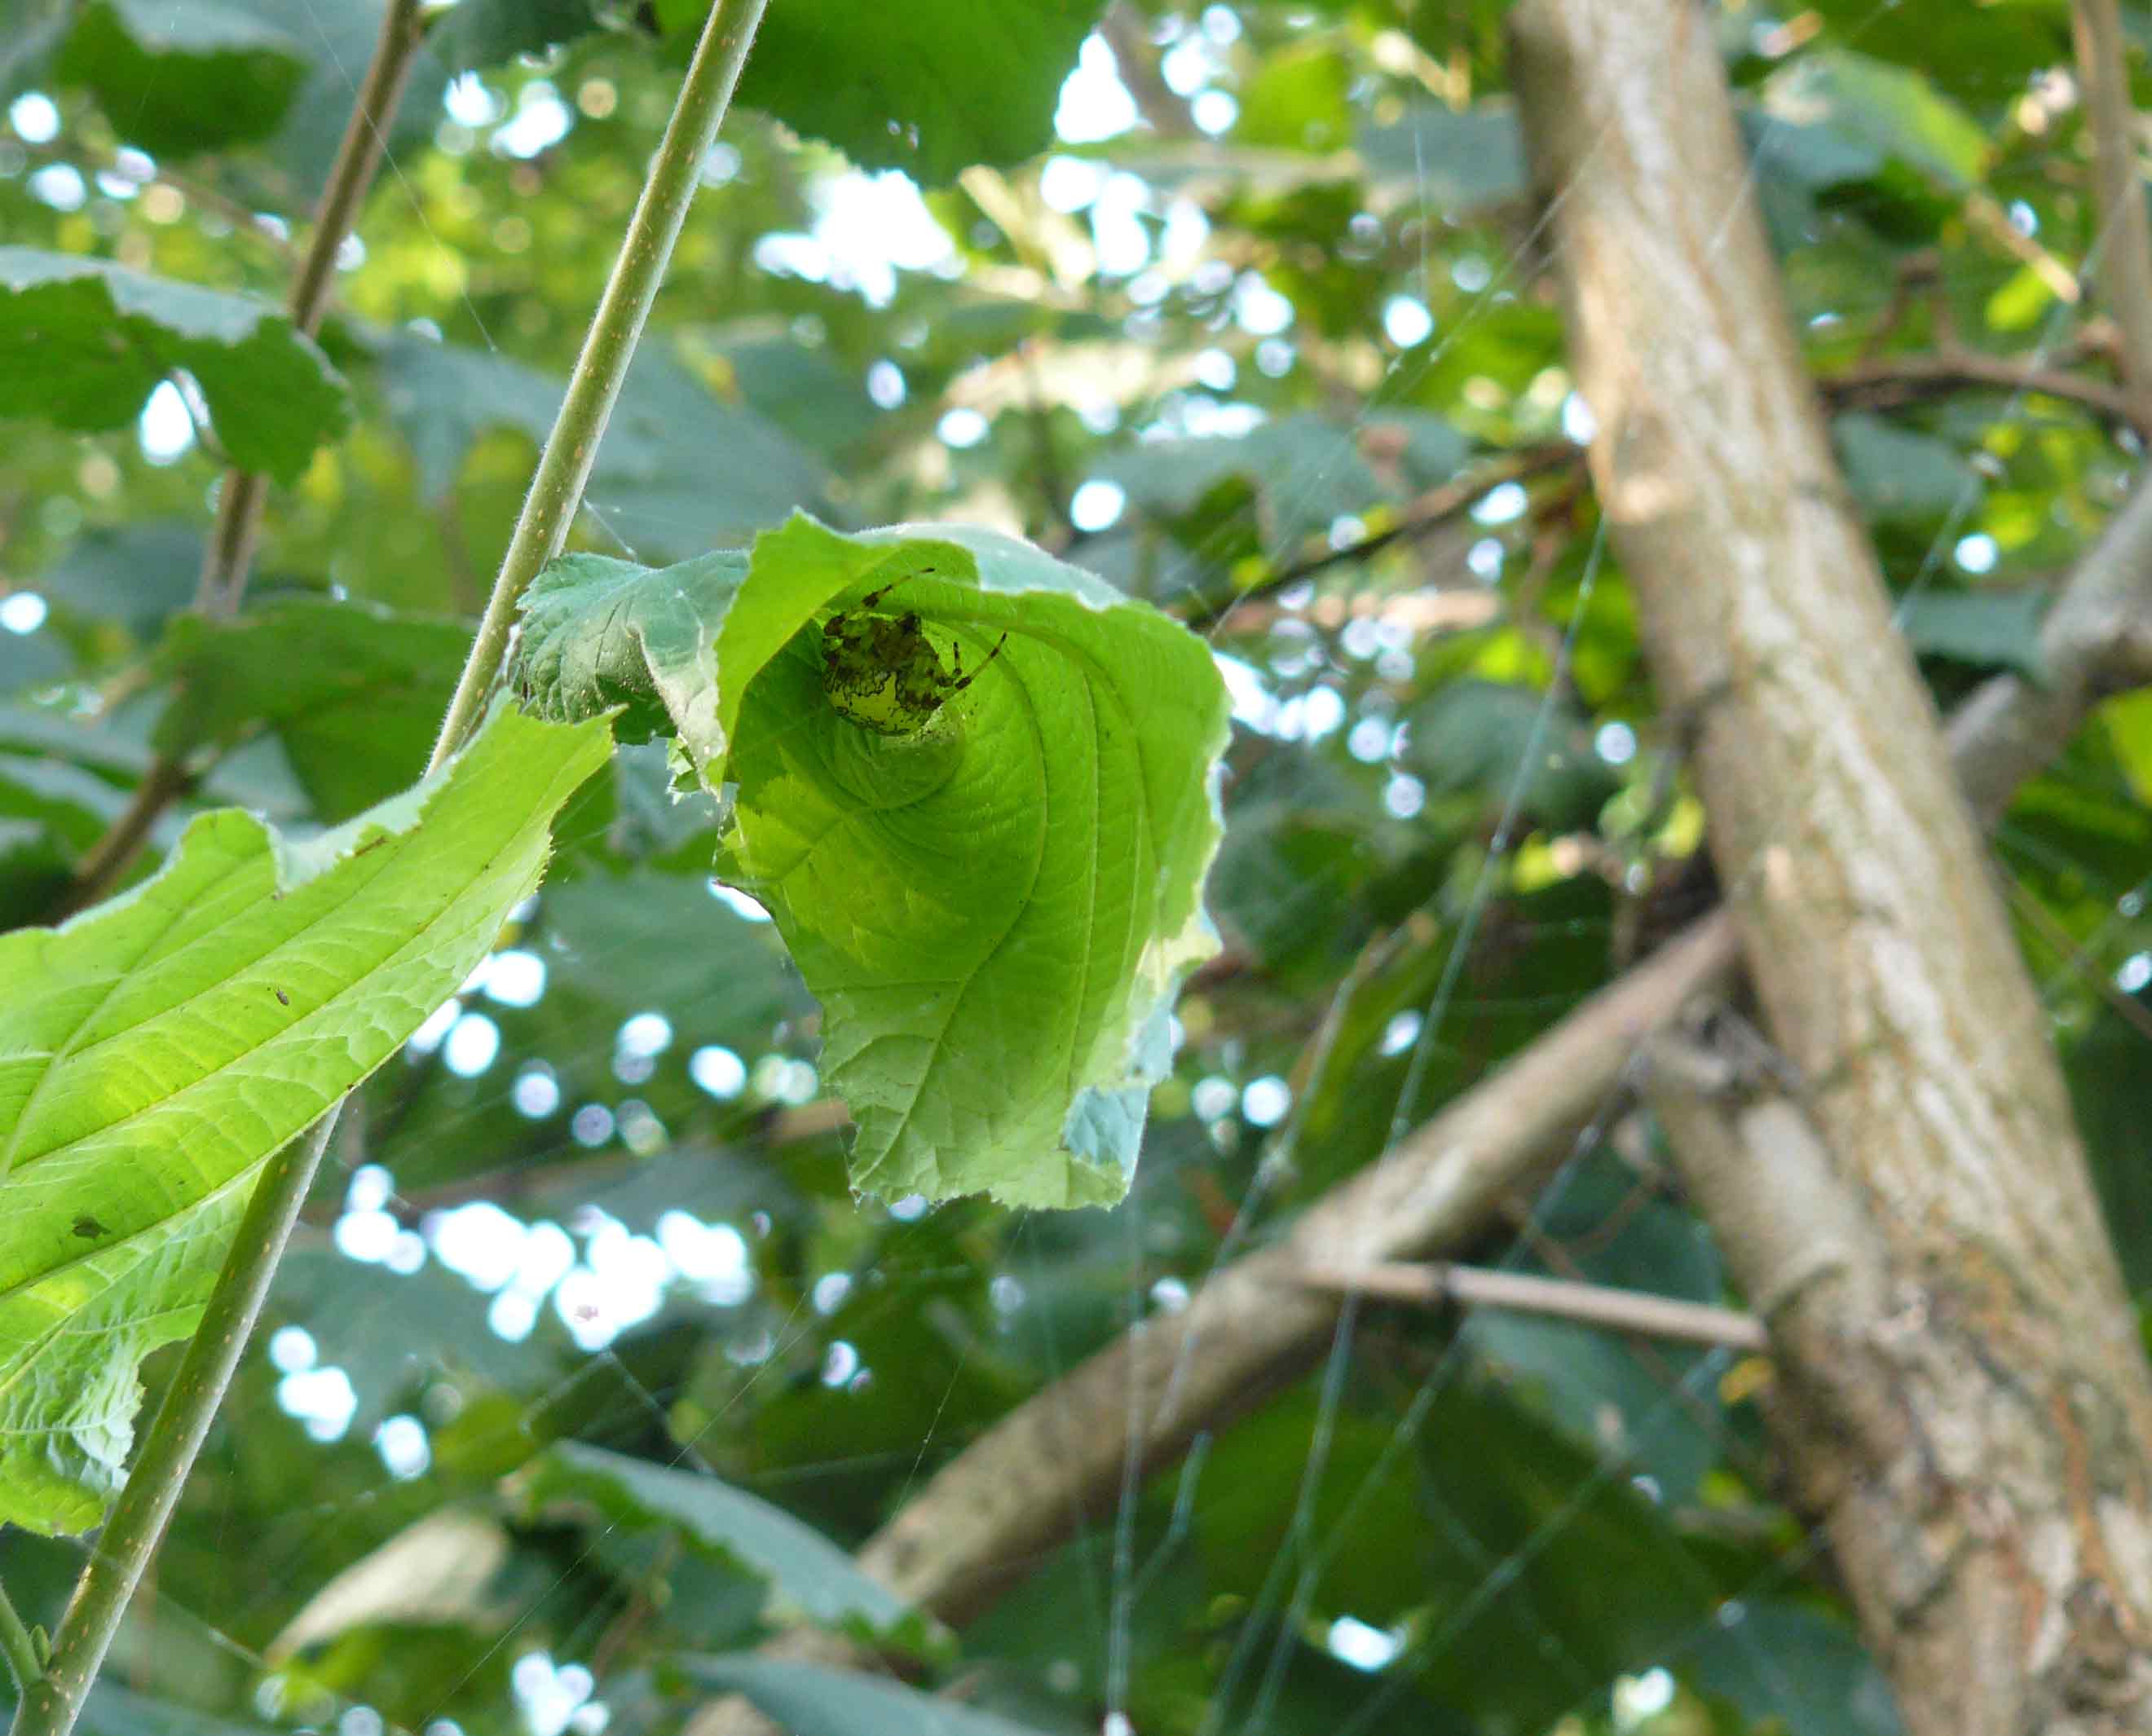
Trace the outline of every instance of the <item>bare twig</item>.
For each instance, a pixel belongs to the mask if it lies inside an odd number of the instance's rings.
[[[1353,1270],[1309,1267],[1301,1279],[1313,1288],[1425,1304],[1453,1302],[1544,1315],[1623,1333],[1754,1351],[1767,1348],[1765,1328],[1755,1317],[1741,1311],[1593,1284],[1439,1261],[1424,1264],[1388,1262]]]
[[[2152,437],[2152,417],[2124,389],[2062,369],[1949,347],[1933,353],[1875,358],[1839,369],[1816,379],[1817,388],[1835,408],[1891,409],[1949,395],[1969,388],[2038,394],[2079,404],[2114,427],[2130,427]]]
[[[2081,405],[2114,428],[2132,428],[2152,440],[2152,413],[2142,413],[2128,391],[2067,369],[1966,350],[1953,344],[1933,353],[1873,358],[1820,375],[1814,383],[1827,403],[1836,408],[1896,409],[1971,389],[2038,394]],[[1524,481],[1585,459],[1585,449],[1566,440],[1551,440],[1500,454],[1415,497],[1399,510],[1393,521],[1358,540],[1337,546],[1315,537],[1294,551],[1271,574],[1226,596],[1196,596],[1170,610],[1191,627],[1209,627],[1248,602],[1341,566],[1360,562],[1402,541],[1421,537],[1460,517],[1495,488],[1509,482]]]

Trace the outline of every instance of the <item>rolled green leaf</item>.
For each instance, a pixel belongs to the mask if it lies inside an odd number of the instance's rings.
[[[718,553],[656,571],[586,555],[558,561],[533,584],[511,675],[535,708],[570,718],[624,703],[624,727],[669,734],[685,769],[731,802],[718,874],[768,906],[824,1013],[822,1070],[854,1119],[852,1185],[886,1198],[987,1192],[1013,1206],[1078,1206],[1118,1200],[1132,1175],[1150,1086],[1170,1066],[1169,1013],[1180,977],[1217,947],[1200,893],[1221,833],[1214,772],[1228,737],[1229,700],[1205,644],[1155,610],[1010,536],[961,526],[906,526],[845,536],[802,516],[756,541],[750,556]]]

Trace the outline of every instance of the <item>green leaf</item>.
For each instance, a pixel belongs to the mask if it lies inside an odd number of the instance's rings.
[[[195,591],[202,563],[203,539],[199,527],[178,520],[160,520],[84,530],[57,561],[38,574],[33,585],[59,614],[118,622],[137,640],[154,639],[170,616],[187,607]]]
[[[289,109],[283,126],[256,155],[277,174],[290,201],[287,209],[307,216],[327,181],[360,84],[375,48],[387,0],[343,0],[329,5],[320,0],[224,0],[302,45],[310,60],[308,78]],[[431,139],[441,116],[440,99],[449,79],[448,69],[427,46],[415,53],[385,140],[393,161],[402,160]]]
[[[2013,670],[2037,682],[2046,679],[2039,656],[2039,626],[2051,596],[2043,586],[1979,591],[1921,591],[1900,601],[1896,614],[1901,632],[1916,652],[1979,667]]]
[[[1035,1728],[882,1678],[743,1653],[676,1659],[675,1665],[705,1690],[743,1694],[793,1736],[1038,1736]]]
[[[455,71],[500,66],[520,54],[541,53],[557,44],[570,42],[599,28],[591,0],[462,0],[440,18],[429,34],[428,47],[445,64]]]
[[[1764,106],[1774,117],[1805,124],[1827,126],[1850,145],[1872,149],[1954,191],[1967,191],[1984,180],[1989,155],[1988,138],[1975,119],[1922,75],[1843,48],[1815,49],[1791,60],[1765,84]]]
[[[739,84],[738,99],[841,149],[863,169],[900,168],[924,185],[946,184],[973,164],[1002,165],[1026,160],[1049,145],[1060,89],[1103,9],[1103,0],[917,0],[899,6],[860,6],[853,0],[788,0],[766,13]],[[658,14],[668,29],[698,28],[709,8],[706,0],[659,0]]]
[[[1353,430],[1317,414],[1302,413],[1260,425],[1244,435],[1164,439],[1145,443],[1107,457],[1098,467],[1099,475],[1119,483],[1136,505],[1172,517],[1192,513],[1224,484],[1236,480],[1265,490],[1266,535],[1293,541],[1326,531],[1340,515],[1363,513],[1391,496],[1363,457]],[[1429,426],[1447,428],[1435,418],[1417,416],[1404,434],[1407,449],[1430,442]]]
[[[338,822],[393,793],[398,769],[424,763],[469,646],[469,630],[458,621],[409,617],[357,602],[288,596],[227,622],[211,622],[189,613],[174,619],[152,666],[175,685],[151,739],[160,752],[177,757],[207,744],[227,749],[266,728],[277,734],[319,819]]]
[[[1211,770],[1226,741],[1229,703],[1206,647],[1176,623],[1013,538],[966,527],[910,527],[845,536],[799,516],[742,556],[718,553],[656,572],[590,556],[556,561],[532,586],[510,678],[546,712],[572,718],[626,701],[625,728],[663,729],[708,787],[735,793],[719,872],[768,906],[825,1013],[823,1070],[855,1121],[852,1184],[885,1197],[988,1191],[1010,1204],[1072,1206],[1118,1200],[1132,1173],[1149,1089],[1168,1065],[1165,1011],[1181,974],[1216,947],[1199,894],[1220,830]],[[886,734],[840,716],[822,687],[830,615],[896,584],[936,655],[977,677],[922,728]]]
[[[1392,124],[1365,126],[1358,135],[1358,149],[1375,181],[1389,185],[1394,197],[1405,197],[1452,215],[1520,198],[1526,189],[1526,170],[1520,124],[1513,109],[1505,103],[1486,102],[1461,112],[1431,99],[1409,104],[1402,119]]]
[[[754,413],[721,401],[656,346],[649,346],[634,362],[604,437],[586,496],[586,510],[627,548],[667,553],[743,540],[754,530],[779,523],[794,508],[817,505],[828,480],[819,464],[774,425]],[[474,442],[488,429],[510,427],[541,442],[550,432],[563,389],[558,380],[504,358],[398,332],[381,350],[381,370],[391,414],[412,444],[424,492],[436,500],[449,493]]]
[[[48,628],[23,635],[0,627],[0,694],[10,694],[60,679],[70,672],[74,662],[63,639]]]
[[[1886,521],[1935,519],[1961,512],[1980,499],[1982,490],[1979,475],[1950,443],[1927,434],[1902,429],[1865,412],[1851,412],[1833,419],[1832,441],[1855,496],[1870,517]]]
[[[0,937],[0,978],[16,987],[0,1008],[0,1520],[48,1533],[94,1526],[119,1479],[141,1393],[135,1368],[150,1350],[191,1331],[261,1164],[398,1048],[485,954],[508,911],[537,883],[553,812],[605,758],[608,734],[601,723],[562,729],[504,709],[447,770],[348,825],[302,845],[283,843],[248,813],[226,810],[198,818],[156,878],[58,929],[25,929]]]
[[[1465,678],[1443,684],[1414,708],[1403,764],[1436,794],[1469,789],[1480,792],[1491,813],[1501,813],[1514,798],[1523,817],[1553,833],[1591,829],[1601,808],[1619,787],[1619,780],[1593,749],[1590,722],[1561,703],[1527,687]]]
[[[54,66],[58,78],[87,86],[124,138],[155,155],[175,156],[216,150],[268,137],[278,128],[309,69],[302,47],[287,31],[223,0],[95,0],[82,14]]]
[[[38,416],[65,429],[83,432],[115,429],[135,419],[152,389],[175,370],[185,370],[199,386],[226,454],[241,468],[262,470],[287,485],[304,470],[316,446],[342,434],[350,410],[345,387],[319,348],[276,311],[256,299],[142,274],[100,260],[20,247],[0,247],[0,416]]]
[[[918,1624],[918,1619],[901,1599],[861,1571],[849,1553],[785,1510],[716,1479],[573,1442],[558,1443],[520,1475],[520,1491],[538,1508],[564,1501],[593,1504],[607,1528],[676,1527],[698,1550],[729,1558],[767,1581],[782,1611],[817,1624],[877,1636]]]

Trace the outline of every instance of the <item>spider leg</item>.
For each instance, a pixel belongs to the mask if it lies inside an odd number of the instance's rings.
[[[953,683],[950,689],[952,693],[960,691],[968,687],[983,670],[1001,652],[1006,643],[1007,633],[1004,632],[986,658],[969,675],[962,673],[961,644],[952,647],[957,678]]]

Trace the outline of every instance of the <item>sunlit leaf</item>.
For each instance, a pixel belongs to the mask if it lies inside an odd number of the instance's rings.
[[[769,907],[825,1013],[823,1073],[856,1122],[853,1184],[884,1197],[988,1191],[1011,1203],[1070,1206],[1118,1199],[1132,1172],[1149,1088],[1168,1062],[1165,1017],[1180,976],[1216,946],[1198,895],[1220,831],[1209,769],[1226,742],[1226,693],[1203,643],[1160,614],[1012,538],[967,528],[922,526],[842,536],[800,517],[757,541],[751,557],[720,554],[654,571],[588,556],[557,561],[532,587],[513,677],[534,703],[561,716],[627,702],[624,728],[664,728],[706,785],[735,792],[719,872]],[[925,634],[952,687],[941,711],[889,733],[844,716],[824,688],[833,607]]]
[[[191,1330],[261,1164],[395,1050],[469,972],[543,868],[551,816],[607,751],[602,723],[565,728],[504,711],[443,774],[307,845],[287,845],[248,813],[226,810],[198,819],[158,877],[59,929],[28,928],[0,937],[0,979],[14,987],[0,1007],[0,1520],[47,1532],[94,1526],[120,1476],[141,1392],[135,1369],[147,1352]]]

